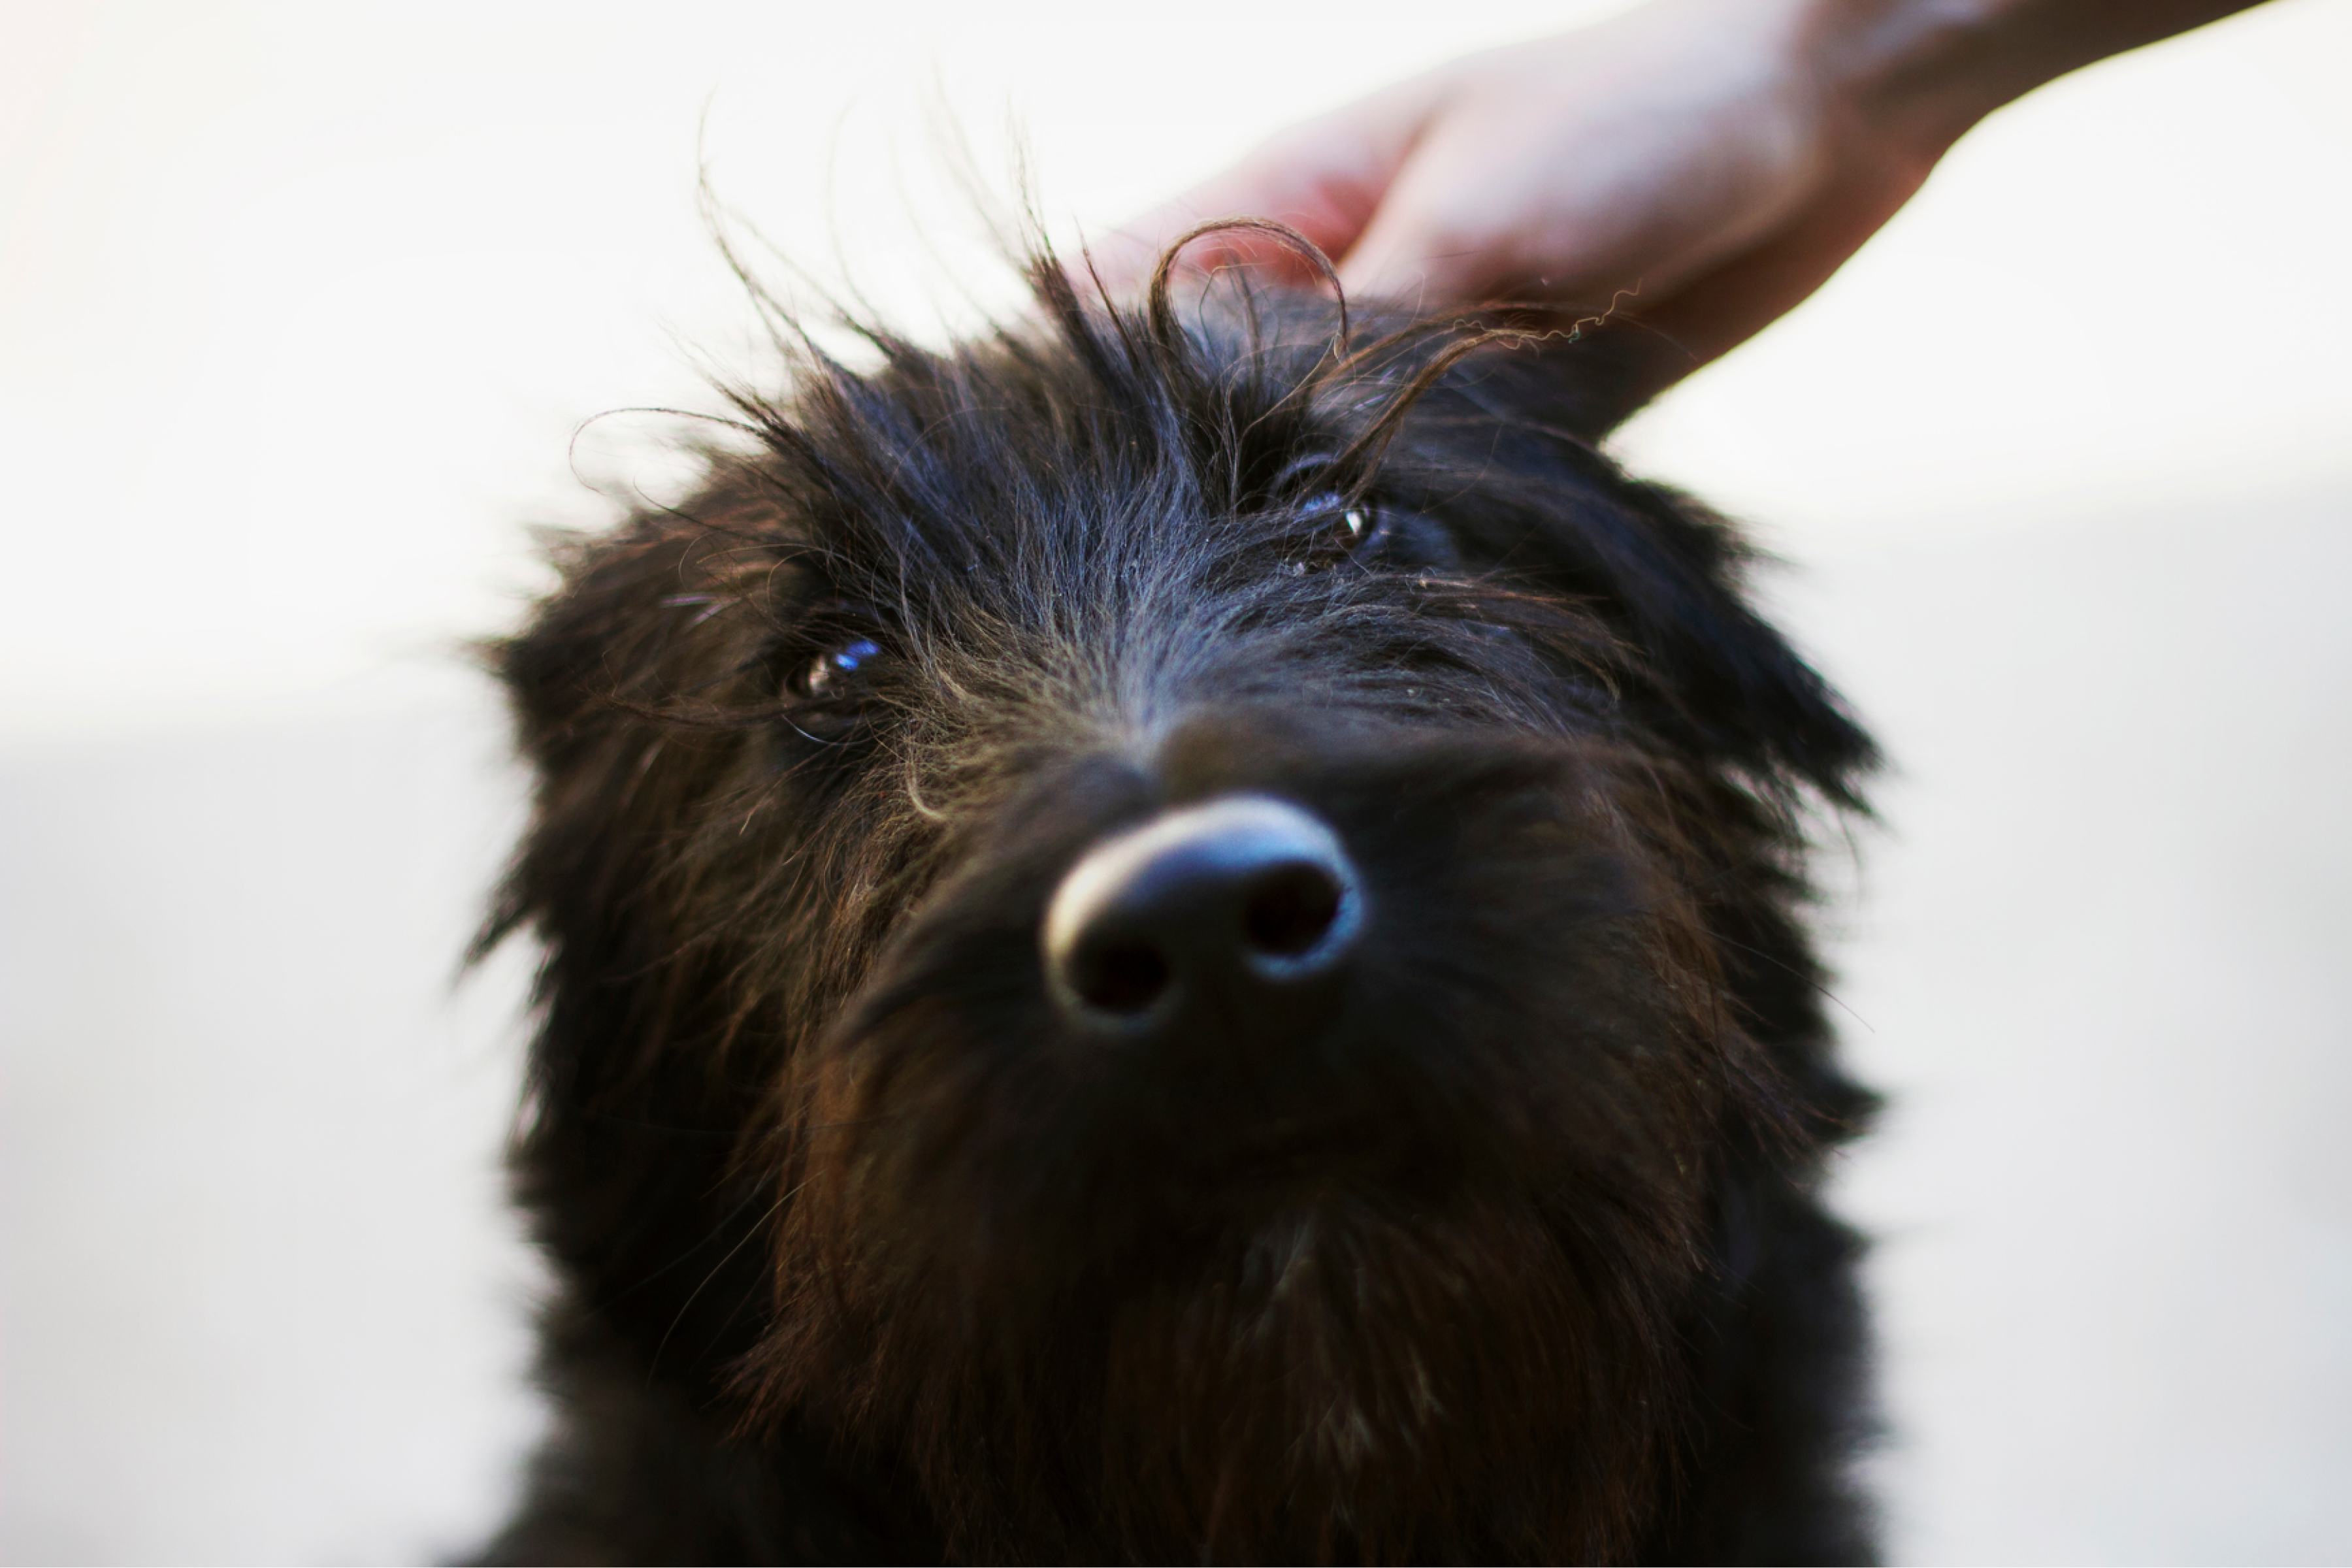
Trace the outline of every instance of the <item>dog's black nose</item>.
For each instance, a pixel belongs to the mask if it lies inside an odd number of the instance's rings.
[[[1353,868],[1331,829],[1295,805],[1263,796],[1243,795],[1173,811],[1095,847],[1071,867],[1050,902],[1043,930],[1044,956],[1050,982],[1064,1010],[1088,1025],[1139,1036],[1210,1035],[1249,1044],[1272,1044],[1313,1027],[1328,1016],[1364,920],[1364,898]]]

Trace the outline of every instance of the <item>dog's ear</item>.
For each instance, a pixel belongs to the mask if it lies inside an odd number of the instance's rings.
[[[1749,603],[1745,579],[1760,557],[1733,525],[1697,501],[1664,485],[1626,478],[1612,465],[1605,505],[1579,507],[1581,537],[1589,548],[1608,534],[1609,572],[1643,661],[1657,674],[1664,725],[1689,734],[1704,754],[1725,756],[1772,785],[1801,782],[1843,807],[1860,809],[1859,782],[1879,761],[1874,746],[1830,685]]]
[[[1581,337],[1481,354],[1430,404],[1448,443],[1476,440],[1482,451],[1455,455],[1458,468],[1479,475],[1478,489],[1506,502],[1514,522],[1490,541],[1498,561],[1510,562],[1532,519],[1558,586],[1600,609],[1643,673],[1642,703],[1654,727],[1696,754],[1726,760],[1772,788],[1802,783],[1845,806],[1859,807],[1858,781],[1877,762],[1874,748],[1832,689],[1748,604],[1746,577],[1760,558],[1732,523],[1672,488],[1630,478],[1598,443],[1662,385],[1663,349],[1633,329],[1614,323]]]
[[[1525,324],[1537,334],[1526,349],[1510,356],[1511,397],[1522,413],[1536,416],[1587,443],[1597,445],[1696,365],[1692,354],[1680,344],[1633,320],[1621,317],[1599,321],[1586,320],[1563,326],[1535,318]]]
[[[537,776],[532,821],[477,942],[477,953],[525,929],[541,943],[525,1116],[513,1152],[518,1194],[567,1279],[650,1367],[707,1396],[757,1339],[762,1317],[740,1309],[766,1289],[764,1249],[748,1243],[767,1212],[731,1162],[735,1135],[766,1090],[758,1068],[728,1060],[719,1047],[737,976],[675,916],[678,846],[728,778],[740,748],[733,733],[668,716],[682,700],[698,700],[727,669],[731,640],[706,562],[725,557],[709,522],[727,497],[677,513],[650,509],[608,534],[557,547],[562,584],[518,634],[485,650],[513,706],[519,746]]]
[[[550,552],[562,581],[520,631],[484,650],[510,700],[518,747],[537,778],[531,823],[476,947],[482,952],[516,930],[532,928],[547,946],[541,997],[568,1026],[542,1038],[541,1066],[587,1075],[562,1086],[569,1100],[593,1098],[598,1075],[631,1071],[625,1036],[659,1034],[658,1021],[630,1015],[658,1001],[645,978],[661,968],[675,935],[652,928],[642,890],[658,883],[674,824],[692,820],[698,801],[724,784],[733,736],[712,726],[669,721],[667,709],[711,691],[734,658],[722,604],[705,567],[724,540],[684,513],[649,508],[605,535],[559,540]],[[709,636],[694,635],[698,617],[710,620]]]

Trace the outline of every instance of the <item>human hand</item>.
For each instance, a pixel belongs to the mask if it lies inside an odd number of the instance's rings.
[[[1592,27],[1465,58],[1281,133],[1233,168],[1123,227],[1101,254],[1114,288],[1139,281],[1164,244],[1203,219],[1251,214],[1293,226],[1335,259],[1345,289],[1414,300],[1426,309],[1506,301],[1565,309],[1571,316],[1631,315],[1668,352],[1657,355],[1660,385],[1729,350],[1808,296],[1905,203],[1951,142],[1992,107],[2084,61],[2235,8],[2241,0],[1660,0]],[[1204,237],[1185,252],[1190,267],[1243,263],[1296,273],[1300,263],[1265,236],[1239,231]]]

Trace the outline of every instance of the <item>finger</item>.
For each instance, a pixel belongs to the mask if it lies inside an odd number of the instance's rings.
[[[1443,87],[1437,72],[1280,132],[1230,169],[1121,225],[1106,237],[1105,280],[1132,286],[1150,275],[1165,246],[1187,231],[1219,217],[1267,217],[1296,230],[1335,260],[1353,247],[1414,142]],[[1237,231],[1227,237],[1208,237],[1186,247],[1185,263],[1198,269],[1227,265],[1264,267],[1288,277],[1311,277],[1316,270],[1274,237]]]
[[[1097,246],[1104,279],[1115,288],[1138,286],[1150,276],[1168,245],[1203,224],[1228,217],[1268,218],[1295,229],[1328,255],[1346,249],[1361,223],[1328,188],[1326,177],[1314,169],[1261,165],[1255,159],[1119,226]],[[1313,269],[1276,237],[1244,229],[1206,235],[1188,245],[1182,261],[1188,268],[1203,270],[1234,265],[1266,268],[1285,277],[1310,275]]]
[[[1524,105],[1507,101],[1500,106],[1460,105],[1412,148],[1339,268],[1349,291],[1418,300],[1427,308],[1474,303],[1514,294],[1560,300],[1628,280],[1658,241],[1636,231],[1655,227],[1658,203],[1617,188],[1640,173],[1616,166],[1609,152],[1584,156],[1564,171],[1553,150],[1600,140],[1591,136],[1531,135]]]
[[[1244,177],[1244,170],[1236,168],[1123,222],[1094,243],[1106,279],[1117,285],[1139,284],[1151,273],[1164,249],[1185,233],[1215,217],[1262,213],[1285,205],[1277,191],[1261,181]]]
[[[1427,309],[1508,300],[1603,310],[1629,290],[1654,301],[1783,224],[1802,186],[1786,169],[1746,169],[1708,152],[1707,144],[1654,146],[1638,138],[1587,132],[1556,138],[1559,143],[1597,148],[1564,171],[1557,158],[1496,159],[1496,145],[1525,153],[1525,134],[1514,148],[1507,129],[1464,118],[1417,147],[1340,270],[1349,290],[1419,299]]]
[[[1394,189],[1338,267],[1341,288],[1350,296],[1376,296],[1413,300],[1425,310],[1471,302],[1496,294],[1498,237],[1486,233],[1484,226],[1431,207],[1417,190]]]

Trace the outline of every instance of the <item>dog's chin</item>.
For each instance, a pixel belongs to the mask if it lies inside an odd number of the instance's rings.
[[[1046,1541],[1069,1556],[1286,1560],[1539,1557],[1576,1542],[1575,1556],[1601,1560],[1621,1553],[1676,1400],[1664,1352],[1642,1325],[1656,1320],[1659,1257],[1605,1258],[1531,1202],[1458,1200],[1434,1211],[1328,1191],[1270,1205],[1200,1247],[1173,1248],[1169,1268],[1116,1280],[1049,1255],[996,1258],[996,1271],[917,1269],[891,1237],[829,1265],[825,1289],[798,1289],[762,1358],[761,1405],[828,1427],[857,1449],[902,1455],[956,1554],[974,1559],[1032,1554]]]
[[[1586,1290],[1556,1223],[1527,1202],[1482,1203],[1465,1194],[1441,1210],[1412,1210],[1350,1193],[1290,1204],[1232,1240],[1203,1275],[1126,1301],[1114,1315],[1106,1352],[1103,1495],[1114,1545],[1130,1552],[1184,1542],[1205,1543],[1210,1555],[1331,1559],[1517,1555],[1583,1530],[1589,1555],[1611,1554],[1610,1527],[1654,1437],[1639,1421],[1604,1426],[1596,1413],[1623,1410],[1628,1381],[1650,1385],[1651,1350]]]

